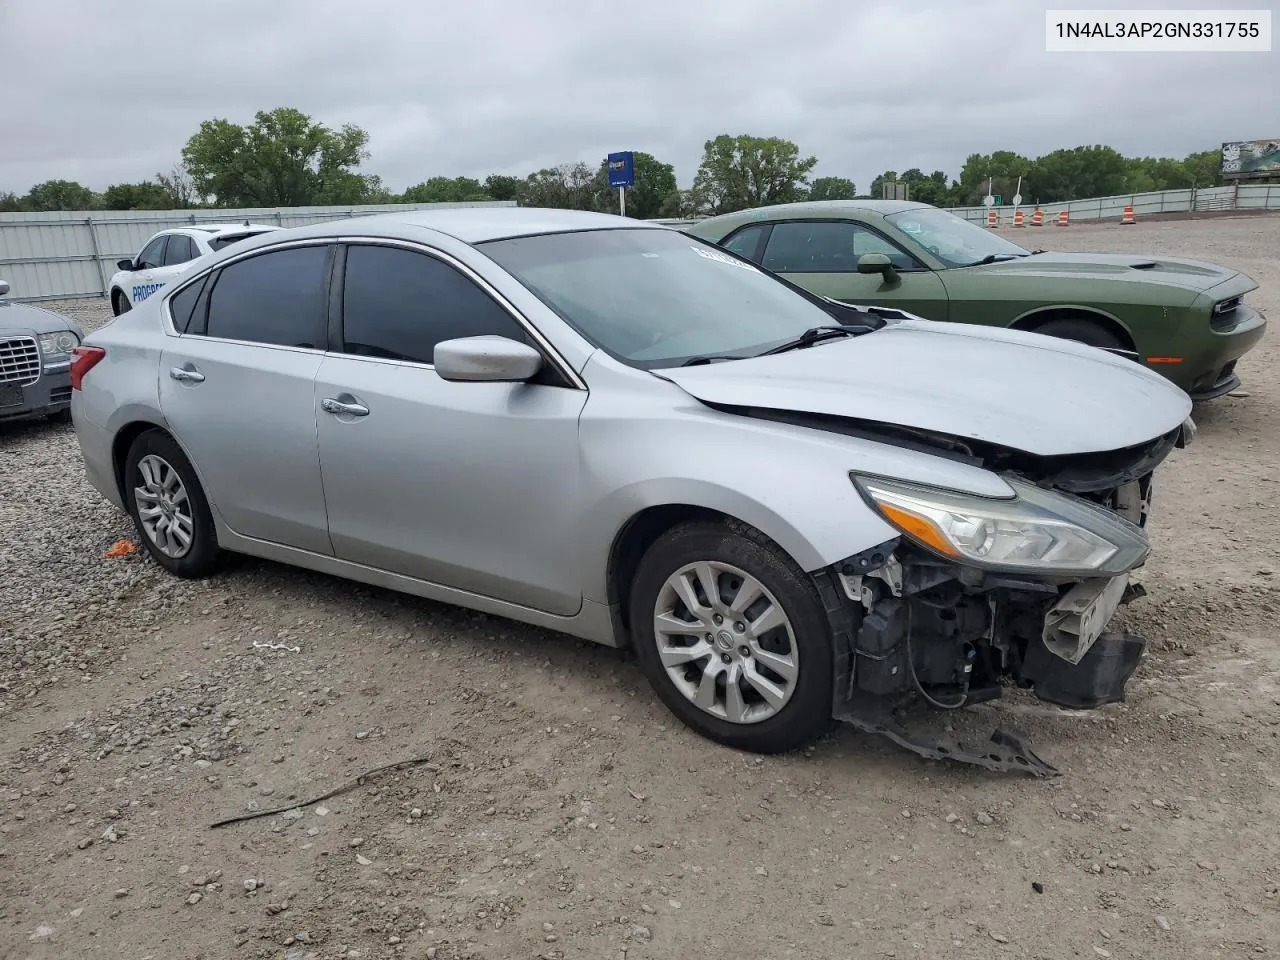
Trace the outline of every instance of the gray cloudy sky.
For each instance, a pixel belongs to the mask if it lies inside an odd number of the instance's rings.
[[[1051,54],[1044,52],[1044,5],[1024,0],[878,2],[874,0],[209,0],[0,0],[0,91],[0,190],[24,192],[35,182],[66,177],[98,189],[168,170],[201,120],[217,116],[244,123],[259,109],[293,105],[331,126],[353,121],[369,131],[372,156],[364,168],[396,190],[435,175],[525,174],[539,167],[572,160],[600,161],[609,150],[642,149],[674,164],[682,186],[692,181],[705,141],[721,132],[784,136],[820,160],[814,175],[850,176],[862,189],[882,169],[940,168],[955,177],[967,153],[1007,148],[1031,155],[1083,143],[1107,143],[1128,154],[1181,155],[1229,140],[1280,136],[1274,93],[1280,86],[1278,54]],[[1263,3],[1164,2],[1159,7],[1266,7]],[[1152,7],[1151,3],[1068,3],[1052,7]]]

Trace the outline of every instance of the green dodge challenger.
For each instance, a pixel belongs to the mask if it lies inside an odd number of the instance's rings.
[[[897,308],[931,320],[1006,326],[1066,338],[1127,355],[1170,378],[1195,400],[1213,399],[1239,387],[1235,363],[1263,337],[1266,319],[1242,300],[1258,284],[1241,273],[1199,261],[1120,254],[1077,254],[1027,250],[996,233],[931,205],[904,201],[851,200],[783,204],[714,217],[683,228],[689,234],[718,245],[818,295],[850,303]]]

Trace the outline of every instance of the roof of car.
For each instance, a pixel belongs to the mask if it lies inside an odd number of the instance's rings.
[[[880,200],[868,198],[864,199],[817,201],[807,201],[759,207],[724,215],[728,217],[748,217],[752,219],[765,219],[774,215],[801,216],[838,216],[843,213],[856,211],[879,214],[885,216],[910,210],[929,208],[929,204],[914,201],[894,200]]]
[[[342,221],[344,231],[350,225],[365,223],[386,227],[401,225],[435,230],[467,243],[477,243],[520,236],[597,229],[643,228],[669,229],[662,225],[611,214],[546,208],[488,207],[437,209],[376,214]]]
[[[201,223],[175,229],[196,230],[216,235],[224,233],[251,231],[272,231],[282,229],[274,225],[246,223]]]

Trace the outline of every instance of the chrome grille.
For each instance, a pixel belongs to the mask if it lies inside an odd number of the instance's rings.
[[[11,383],[26,384],[34,382],[40,378],[41,362],[38,344],[35,338],[27,336],[0,337],[0,383]]]

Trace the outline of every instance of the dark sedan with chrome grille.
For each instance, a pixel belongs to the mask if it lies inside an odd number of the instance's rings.
[[[0,422],[48,417],[68,417],[70,405],[70,351],[79,345],[84,336],[82,330],[67,317],[32,305],[0,301]],[[8,283],[0,279],[0,298],[10,292]]]

